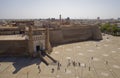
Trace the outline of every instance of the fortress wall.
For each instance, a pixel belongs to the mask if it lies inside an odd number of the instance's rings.
[[[102,36],[100,31],[98,27],[96,26],[74,26],[70,27],[62,27],[61,29],[57,30],[51,30],[50,33],[50,42],[53,44],[59,44],[73,42],[77,41],[92,40],[98,40],[102,39]]]
[[[101,40],[102,39],[102,35],[100,30],[98,26],[93,26],[92,30],[93,32],[93,39],[96,40]]]
[[[71,27],[67,28],[62,28],[63,35],[64,39],[64,42],[68,42],[81,41],[89,39],[92,37],[92,33],[90,32],[92,32],[90,28],[88,27]]]
[[[50,33],[50,43],[62,43],[64,39],[63,37],[63,33],[62,33],[61,29],[56,29],[58,30],[51,30]]]
[[[29,44],[27,42],[29,41],[23,40],[0,40],[0,55],[22,55],[26,53],[28,49],[27,45]]]

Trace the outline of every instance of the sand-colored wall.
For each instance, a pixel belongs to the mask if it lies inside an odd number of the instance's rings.
[[[63,33],[61,29],[56,29],[58,30],[50,30],[49,34],[50,32],[50,43],[62,43],[64,39],[63,37]]]
[[[73,27],[63,27],[59,29],[55,30],[51,30],[50,33],[50,42],[53,44],[59,44],[73,42],[77,41],[92,40],[98,40],[102,39],[102,36],[100,30],[98,26],[75,26],[77,27],[71,26]]]
[[[79,41],[90,40],[98,40],[102,39],[102,37],[99,27],[95,26],[72,26],[70,27],[64,27],[57,29],[50,30],[49,34],[50,36],[50,43],[53,44],[62,44],[66,43]],[[0,40],[0,55],[19,55],[17,56],[21,55],[30,54],[28,53],[30,48],[28,48],[28,42],[30,41],[26,40]]]
[[[17,56],[22,55],[23,55],[27,53],[28,51],[28,43],[27,42],[29,41],[23,40],[0,40],[0,55],[19,55]]]
[[[93,26],[92,31],[93,36],[93,40],[101,40],[102,39],[102,35],[100,30],[98,26]]]

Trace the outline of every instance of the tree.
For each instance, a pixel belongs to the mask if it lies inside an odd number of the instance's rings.
[[[117,29],[117,25],[113,24],[115,25],[111,25],[111,31],[113,35],[116,35],[118,27]]]
[[[101,26],[101,30],[102,32],[106,32],[110,30],[110,23],[106,23]]]
[[[104,23],[106,24],[101,25],[101,28],[100,28],[102,32],[107,33],[113,35],[117,35],[117,33],[120,33],[120,28],[118,28],[116,24]]]

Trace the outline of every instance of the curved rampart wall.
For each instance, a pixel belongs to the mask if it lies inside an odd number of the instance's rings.
[[[59,29],[55,30],[50,30],[50,42],[53,44],[59,44],[73,42],[79,41],[90,40],[101,40],[102,38],[102,36],[100,30],[98,26],[79,26],[73,27],[74,26],[70,27],[63,27]]]

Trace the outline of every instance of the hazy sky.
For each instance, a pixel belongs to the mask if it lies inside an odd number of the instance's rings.
[[[98,18],[96,17],[105,18],[116,18],[120,17],[120,0],[0,0],[0,19],[7,19],[5,18],[14,19],[12,18],[16,19],[31,18],[53,18],[58,18],[59,14],[61,14],[63,18],[69,17],[72,18]]]

